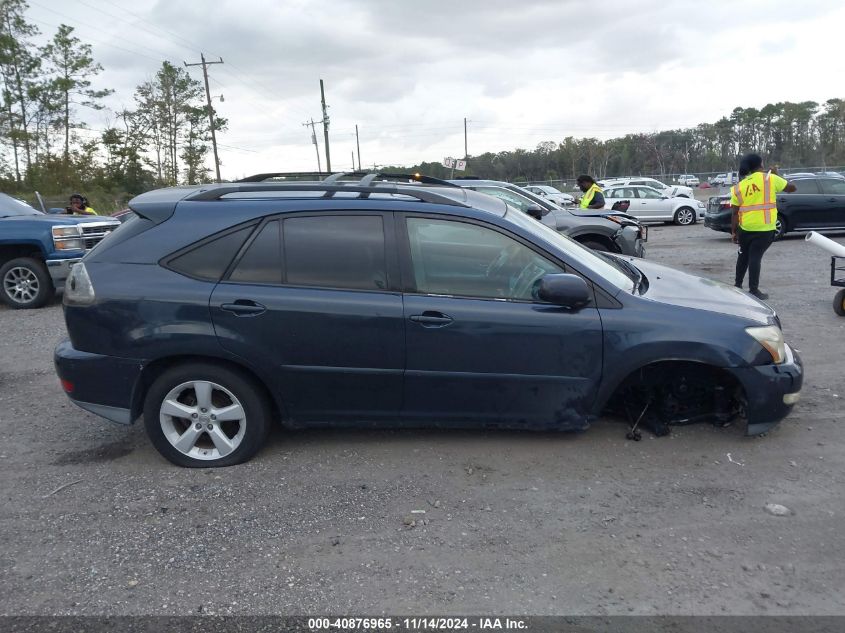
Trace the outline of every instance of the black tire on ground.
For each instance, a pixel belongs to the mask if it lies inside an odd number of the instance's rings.
[[[694,209],[685,205],[676,210],[673,221],[677,225],[686,226],[693,225],[696,221],[696,213]],[[687,219],[688,216],[691,219]]]
[[[776,230],[773,239],[776,240],[780,239],[786,235],[788,231],[788,227],[786,221],[779,216],[776,221]]]
[[[603,252],[611,252],[611,250],[604,244],[598,241],[592,240],[584,240],[586,241],[580,242],[583,246],[592,250]]]
[[[255,455],[264,443],[270,428],[271,409],[264,391],[252,378],[237,370],[210,363],[200,363],[182,364],[166,371],[152,384],[146,395],[143,413],[145,429],[155,448],[167,459],[177,465],[185,467],[219,467],[235,465],[247,461]],[[244,434],[236,448],[227,455],[213,459],[200,459],[184,453],[175,447],[166,436],[161,422],[161,407],[169,392],[178,386],[195,381],[213,382],[231,393],[240,402],[244,412]],[[201,433],[204,437],[197,444],[203,441],[212,446],[209,434]],[[212,396],[220,397],[221,392],[215,391]],[[195,422],[189,421],[188,428]],[[221,405],[213,406],[228,406],[225,402]]]
[[[21,257],[9,261],[0,268],[0,300],[11,308],[18,309],[33,309],[42,307],[54,296],[55,290],[49,273],[44,263],[38,259],[26,257]]]
[[[845,316],[845,288],[838,290],[835,296],[833,302],[833,308],[835,313],[840,316]]]

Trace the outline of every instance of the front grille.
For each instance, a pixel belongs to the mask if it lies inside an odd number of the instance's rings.
[[[110,233],[120,226],[120,222],[94,222],[81,225],[82,235],[86,250],[90,250],[106,237]]]

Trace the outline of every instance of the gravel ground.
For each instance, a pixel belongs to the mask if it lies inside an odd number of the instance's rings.
[[[59,302],[39,311],[0,310],[0,500],[0,614],[231,614],[362,613],[641,614],[845,614],[843,467],[845,462],[841,401],[845,394],[841,362],[845,321],[832,313],[828,256],[795,237],[773,245],[764,262],[763,285],[781,316],[788,341],[801,352],[806,368],[805,396],[791,416],[765,438],[745,438],[741,426],[719,429],[703,425],[674,429],[670,437],[626,441],[624,423],[604,419],[584,434],[418,431],[275,431],[268,445],[250,464],[221,470],[184,470],[170,465],[151,448],[140,426],[122,428],[75,408],[63,396],[52,369],[51,351],[65,331]],[[648,258],[730,282],[736,250],[725,236],[699,226],[651,228]],[[790,507],[790,516],[772,516],[763,509],[770,502]]]

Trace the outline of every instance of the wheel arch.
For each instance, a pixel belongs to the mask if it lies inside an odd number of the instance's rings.
[[[275,396],[259,373],[247,365],[228,358],[205,355],[194,355],[186,354],[157,359],[145,365],[137,380],[132,392],[130,418],[133,422],[143,414],[144,402],[149,389],[156,380],[167,371],[178,366],[195,363],[204,363],[226,368],[241,374],[257,386],[271,408],[271,413],[275,419],[283,423],[287,418],[283,404],[279,398]]]

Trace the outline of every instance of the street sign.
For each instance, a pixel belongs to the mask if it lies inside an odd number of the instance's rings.
[[[442,165],[447,168],[455,168],[455,163],[456,163],[455,159],[450,157],[447,157],[442,160]]]
[[[466,168],[466,160],[457,160],[455,163],[455,169],[460,171],[464,171]]]

